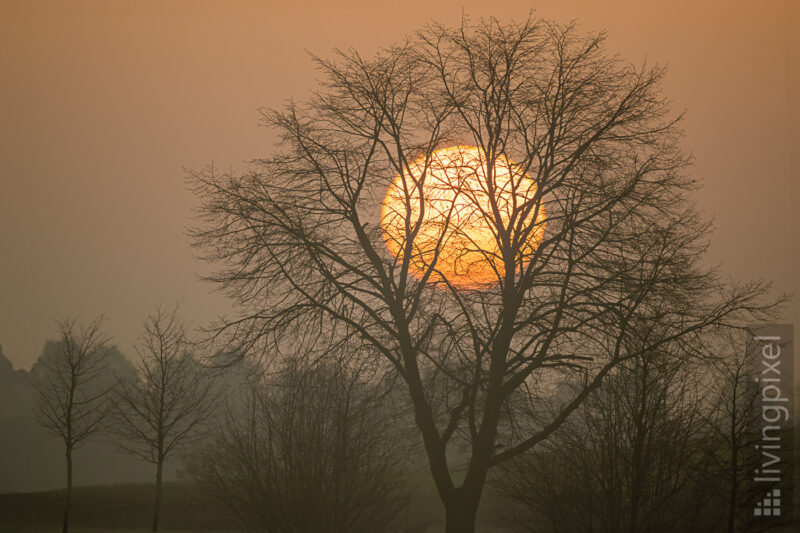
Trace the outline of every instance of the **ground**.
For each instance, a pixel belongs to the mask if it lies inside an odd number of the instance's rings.
[[[148,533],[152,515],[154,488],[153,484],[123,484],[74,488],[70,533]],[[171,482],[164,485],[164,501],[161,518],[162,533],[240,533],[235,518],[217,509],[210,509],[199,502],[195,491],[189,482]],[[64,499],[64,491],[0,494],[0,533],[60,533]],[[395,529],[395,533],[438,533],[443,531],[442,511],[433,491],[421,490],[406,514],[399,519],[399,529]],[[510,531],[490,525],[484,519],[477,529],[482,533],[510,533]]]

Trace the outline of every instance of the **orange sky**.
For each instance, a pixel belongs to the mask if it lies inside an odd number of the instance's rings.
[[[609,31],[608,48],[637,63],[645,59],[670,65],[664,88],[677,109],[687,109],[685,145],[696,155],[695,173],[707,185],[698,197],[702,207],[717,220],[710,260],[735,279],[763,278],[773,280],[778,291],[800,288],[798,185],[800,138],[798,126],[798,12],[794,0],[646,2],[641,1],[439,2],[237,2],[45,2],[0,0],[0,345],[17,368],[29,368],[54,330],[53,319],[76,313],[87,318],[106,312],[110,333],[128,356],[142,316],[158,302],[182,300],[187,316],[199,325],[230,309],[223,298],[195,278],[198,271],[184,234],[195,199],[184,187],[183,167],[198,167],[210,162],[239,169],[246,160],[266,154],[272,147],[270,133],[258,125],[257,107],[281,105],[287,98],[306,96],[316,76],[305,50],[324,55],[333,47],[353,47],[367,55],[434,19],[455,25],[464,7],[471,17],[523,18],[534,6],[539,16],[560,20],[579,19],[584,29]],[[799,294],[784,320],[800,325]]]

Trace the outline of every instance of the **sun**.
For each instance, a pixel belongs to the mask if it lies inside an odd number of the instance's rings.
[[[446,281],[459,288],[479,288],[498,282],[506,270],[498,240],[498,228],[514,227],[511,236],[526,236],[513,260],[521,265],[535,250],[542,240],[545,227],[545,212],[541,205],[536,206],[536,183],[516,165],[505,157],[498,156],[489,179],[485,154],[478,147],[454,146],[434,151],[429,159],[423,156],[409,165],[409,171],[397,176],[386,193],[381,212],[381,226],[387,247],[396,259],[402,262],[408,253],[410,272],[420,279],[433,263],[435,269],[429,278],[431,282]],[[407,223],[412,230],[421,217],[419,229],[411,247],[406,245]]]

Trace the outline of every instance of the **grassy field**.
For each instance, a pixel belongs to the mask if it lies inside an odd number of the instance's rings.
[[[143,533],[149,531],[153,513],[154,486],[150,484],[123,484],[103,486],[79,487],[74,488],[70,525],[71,533]],[[217,508],[211,509],[199,502],[192,484],[185,482],[172,482],[164,484],[164,497],[159,530],[168,533],[240,533],[239,525],[233,516]],[[0,533],[60,533],[65,493],[60,491],[0,494]],[[411,502],[407,511],[401,514],[393,531],[397,533],[438,533],[443,531],[442,510],[433,490],[421,490]],[[510,533],[479,519],[478,530],[482,533]]]
[[[34,526],[11,526],[11,529],[2,529],[3,533],[61,533],[61,526],[44,527]],[[78,527],[70,527],[70,533],[101,533],[109,531],[113,531],[113,533],[150,533],[150,528],[125,529],[88,528]],[[159,529],[159,533],[244,533],[243,530],[228,530],[206,529],[185,530],[169,529]]]
[[[108,486],[76,487],[73,492],[73,503],[70,522],[76,533],[83,531],[114,531],[118,533],[148,530],[152,520],[154,488],[151,484],[126,484]],[[63,490],[49,492],[0,494],[0,532],[39,532],[60,531],[65,494]],[[163,531],[234,531],[237,525],[234,518],[216,510],[212,511],[199,504],[190,483],[165,483],[161,523]]]

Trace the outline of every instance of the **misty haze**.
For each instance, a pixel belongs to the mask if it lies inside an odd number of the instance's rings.
[[[761,3],[539,2],[381,4],[350,1],[323,5],[209,2],[39,2],[0,3],[0,159],[0,532],[517,533],[795,532],[798,518],[796,401],[800,396],[793,336],[798,317],[798,83],[797,5],[788,0]]]

